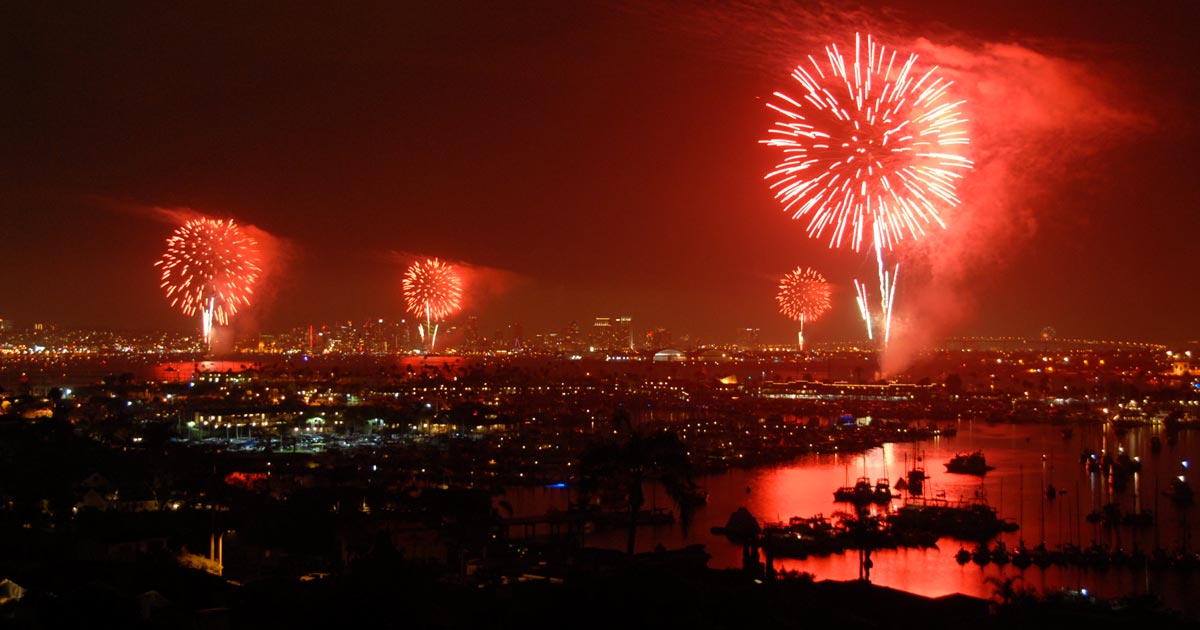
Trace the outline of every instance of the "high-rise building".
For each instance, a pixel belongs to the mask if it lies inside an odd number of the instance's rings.
[[[394,326],[392,337],[393,339],[392,350],[398,352],[407,352],[412,348],[413,342],[413,329],[405,319],[401,319]]]
[[[572,321],[560,336],[559,347],[560,351],[575,353],[580,352],[584,349],[585,341],[581,332],[577,321]]]
[[[597,351],[630,351],[633,347],[631,317],[627,316],[615,317],[617,318],[603,317],[596,317],[593,326],[590,345]]]
[[[613,332],[614,349],[634,350],[634,345],[631,316],[621,316],[614,319]]]
[[[748,350],[758,350],[760,347],[760,328],[748,327],[739,330],[738,339],[738,345]]]
[[[610,317],[595,317],[590,337],[590,341],[589,345],[595,350],[600,351],[607,349],[612,335],[612,323]]]

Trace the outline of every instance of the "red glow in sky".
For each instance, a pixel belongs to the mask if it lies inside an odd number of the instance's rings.
[[[1191,32],[1200,19],[1197,3],[1041,2],[973,2],[899,2],[884,9],[832,2],[808,8],[798,3],[381,3],[373,6],[127,5],[30,3],[0,8],[7,94],[0,107],[6,130],[0,173],[6,246],[0,250],[5,296],[0,315],[21,325],[39,321],[85,326],[189,329],[162,298],[151,263],[161,255],[163,223],[134,207],[184,207],[254,226],[288,244],[286,264],[273,265],[254,306],[236,318],[269,331],[316,322],[404,316],[403,299],[395,287],[397,266],[377,264],[396,249],[460,261],[514,280],[472,310],[486,330],[521,321],[526,330],[556,329],[597,316],[630,315],[637,328],[668,327],[677,339],[729,340],[744,326],[761,327],[763,340],[790,341],[795,335],[771,298],[779,273],[801,259],[823,271],[835,289],[822,337],[862,338],[850,280],[874,276],[874,258],[829,251],[783,213],[762,180],[780,156],[758,142],[776,117],[764,104],[803,57],[862,32],[938,66],[970,104],[973,169],[958,191],[962,203],[907,252],[895,323],[916,348],[941,335],[1027,335],[1053,325],[1062,336],[1182,341],[1196,338],[1193,242],[1198,229],[1197,49]]]

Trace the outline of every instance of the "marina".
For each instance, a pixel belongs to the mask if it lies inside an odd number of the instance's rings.
[[[1118,439],[1110,426],[1075,424],[1069,438],[1053,423],[1000,423],[961,421],[948,425],[955,430],[920,443],[924,461],[946,461],[957,453],[986,452],[992,469],[983,477],[936,472],[924,473],[922,493],[894,501],[893,513],[986,503],[995,520],[985,542],[972,540],[972,532],[960,530],[961,539],[943,530],[931,546],[900,544],[873,552],[871,582],[933,597],[957,593],[987,598],[994,592],[994,580],[1011,578],[1023,586],[1043,592],[1084,588],[1102,598],[1154,593],[1195,618],[1200,612],[1190,596],[1197,564],[1194,543],[1199,521],[1185,498],[1187,490],[1172,490],[1173,483],[1200,454],[1200,437],[1195,430],[1178,432],[1172,445],[1152,454],[1152,440],[1162,428],[1149,425],[1130,428]],[[677,525],[642,528],[638,541],[639,551],[703,544],[711,556],[710,567],[739,568],[745,560],[742,546],[723,534],[732,513],[741,509],[762,524],[811,527],[822,521],[835,526],[834,513],[854,511],[853,504],[837,503],[829,489],[844,487],[846,471],[866,468],[871,477],[905,478],[904,469],[914,470],[913,444],[889,443],[861,454],[813,454],[786,465],[731,470],[697,479],[709,491],[709,502],[696,511],[687,533]],[[847,580],[859,577],[859,556],[845,551],[850,545],[807,541],[803,560],[778,553],[772,560],[775,570],[807,572],[819,579]],[[1143,466],[1123,489],[1079,460],[1087,448],[1100,453],[1119,448],[1139,457]],[[508,498],[517,510],[537,511],[568,500],[569,489],[510,491]],[[591,535],[587,544],[620,548],[625,539],[616,533]],[[1122,518],[1108,524],[1087,517],[1109,505],[1117,506]],[[889,514],[889,507],[867,502],[864,513],[882,518]],[[666,506],[665,494],[650,490],[646,494]],[[1052,500],[1044,490],[1052,484],[1057,489]],[[804,520],[821,514],[823,521]],[[963,550],[971,557],[961,563]]]

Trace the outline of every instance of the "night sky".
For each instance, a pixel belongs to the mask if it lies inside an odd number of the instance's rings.
[[[193,330],[199,323],[168,306],[153,266],[179,218],[189,211],[252,225],[273,254],[259,302],[234,318],[243,333],[334,321],[402,317],[401,275],[412,256],[437,256],[468,267],[468,314],[477,315],[485,334],[517,321],[528,331],[555,330],[599,316],[632,315],[636,331],[665,326],[679,339],[728,341],[744,326],[760,327],[765,341],[794,341],[795,326],[775,310],[777,278],[797,265],[815,267],[835,284],[834,309],[805,329],[810,341],[863,338],[851,280],[876,274],[871,254],[829,250],[783,211],[762,178],[780,156],[759,142],[779,116],[764,105],[771,92],[791,88],[790,68],[831,42],[852,43],[856,30],[941,68],[968,102],[976,167],[960,188],[964,204],[948,215],[948,228],[906,248],[896,311],[902,346],[916,346],[946,335],[1033,335],[1050,325],[1063,337],[1181,342],[1200,338],[1196,256],[1200,133],[1197,123],[1200,3],[990,1],[888,3],[890,9],[833,3],[501,2],[298,3],[9,3],[0,10],[3,92],[0,102],[1,316],[23,326],[36,321],[111,328]]]

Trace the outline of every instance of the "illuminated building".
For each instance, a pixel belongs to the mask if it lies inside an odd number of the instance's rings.
[[[741,346],[747,350],[757,350],[760,346],[760,336],[761,332],[759,328],[748,327],[739,330],[737,345]]]
[[[766,398],[830,400],[886,401],[927,401],[933,396],[934,385],[892,383],[876,384],[824,383],[805,381],[782,382],[765,382],[759,392],[760,397]]]
[[[623,316],[615,319],[613,328],[615,345],[614,348],[634,349],[631,317],[627,316]]]
[[[633,349],[632,320],[628,315],[614,318],[602,317],[595,318],[591,335],[591,347],[597,351],[627,351]]]

